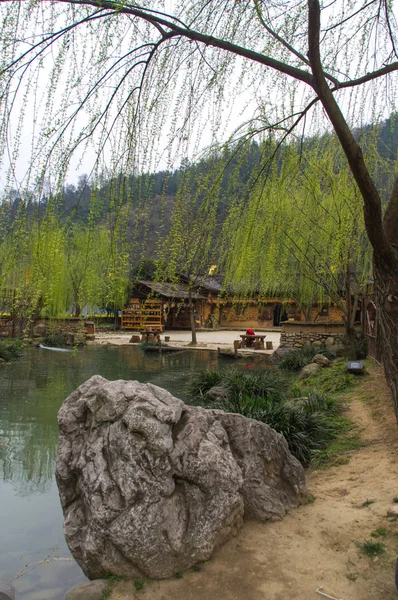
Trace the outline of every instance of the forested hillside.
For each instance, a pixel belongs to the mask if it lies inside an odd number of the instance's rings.
[[[77,315],[85,304],[119,307],[125,303],[132,278],[147,276],[171,280],[183,271],[192,281],[217,264],[217,273],[241,294],[290,292],[303,307],[319,300],[340,302],[344,310],[344,298],[358,290],[371,271],[370,250],[364,230],[361,199],[334,135],[326,134],[319,138],[299,139],[289,144],[278,143],[275,138],[237,142],[193,164],[183,163],[178,170],[139,175],[105,174],[93,182],[82,174],[77,185],[68,184],[56,195],[46,183],[35,190],[5,192],[0,207],[0,282],[3,289],[13,289],[19,310],[47,310],[48,314],[60,313],[72,305]],[[374,178],[383,196],[391,187],[398,146],[397,117],[393,116],[377,126],[369,126],[355,134],[369,160]],[[157,261],[155,267],[148,265],[148,259]]]

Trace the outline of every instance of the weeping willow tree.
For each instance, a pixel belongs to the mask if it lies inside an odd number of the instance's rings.
[[[78,317],[85,306],[109,307],[116,310],[124,305],[128,289],[130,260],[129,248],[125,236],[124,219],[121,226],[116,217],[112,223],[91,223],[86,224],[70,222],[63,223],[51,204],[44,215],[27,213],[27,206],[23,201],[18,210],[18,214],[9,230],[3,233],[0,245],[0,288],[6,292],[7,300],[5,307],[15,319],[30,325],[40,316],[55,317],[63,315],[73,307],[74,316]]]
[[[31,219],[26,216],[26,206],[22,205],[19,216],[15,221],[11,229],[4,238],[0,246],[0,262],[1,284],[3,290],[10,291],[9,308],[14,319],[32,323],[43,312],[47,315],[55,315],[64,311],[66,298],[65,291],[65,278],[66,270],[64,233],[55,216],[50,212],[42,219]]]
[[[321,143],[311,140],[312,148],[305,153],[295,144],[285,147],[269,173],[265,185],[254,170],[250,183],[251,193],[248,201],[242,202],[241,193],[235,191],[235,199],[223,228],[223,251],[227,280],[232,281],[243,296],[255,288],[263,295],[293,296],[310,321],[312,306],[334,303],[342,310],[347,334],[351,334],[358,305],[358,296],[372,272],[370,245],[366,236],[360,193],[334,139],[329,138]],[[275,146],[268,144],[262,151],[269,154]]]
[[[158,258],[155,279],[162,281],[169,281],[178,284],[183,276],[188,289],[188,301],[193,345],[197,344],[195,307],[193,301],[195,292],[208,274],[212,263],[217,262],[218,248],[216,236],[218,230],[217,225],[217,212],[222,176],[223,162],[216,159],[213,168],[201,170],[201,165],[186,169],[181,181],[173,207],[170,230],[165,237],[161,236],[157,254]]]
[[[80,152],[80,158],[92,148],[99,162],[111,155],[111,170],[151,168],[161,157],[192,156],[202,141],[215,146],[234,132],[234,139],[265,135],[271,128],[279,133],[279,141],[304,130],[322,131],[330,125],[335,131],[363,200],[365,228],[372,248],[384,367],[398,417],[398,251],[397,247],[398,177],[389,192],[389,200],[383,213],[381,193],[360,145],[353,135],[353,127],[382,116],[385,107],[394,110],[398,59],[395,17],[392,4],[384,0],[323,3],[319,0],[281,1],[230,1],[187,0],[171,5],[168,14],[162,1],[143,2],[141,6],[119,0],[61,0],[45,3],[34,1],[22,3],[11,0],[1,3],[0,101],[1,105],[0,146],[5,149],[11,177],[16,173],[20,143],[26,133],[22,123],[29,122],[32,135],[30,166],[25,181],[51,170],[58,181],[65,176],[71,156]]]

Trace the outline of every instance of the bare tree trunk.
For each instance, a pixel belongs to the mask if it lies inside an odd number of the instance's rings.
[[[375,282],[377,313],[377,354],[380,358],[383,365],[387,382],[392,395],[393,405],[398,423],[398,295],[398,260],[395,267],[387,270],[376,263],[375,259]]]
[[[190,288],[189,290],[189,303],[190,317],[190,321],[192,337],[192,345],[196,345],[197,343],[196,330],[195,313],[194,306],[192,298],[192,292]]]
[[[80,317],[81,312],[81,308],[79,303],[76,302],[75,305],[74,315],[76,318]]]
[[[398,177],[396,177],[390,199],[383,218],[381,199],[367,167],[360,147],[354,138],[328,85],[322,68],[320,52],[320,0],[308,0],[308,14],[309,22],[308,33],[309,59],[313,75],[313,86],[333,126],[349,164],[364,201],[364,217],[367,234],[374,251],[374,268],[378,318],[378,344],[386,378],[391,394],[396,417],[398,422],[398,249],[397,223],[398,219]]]

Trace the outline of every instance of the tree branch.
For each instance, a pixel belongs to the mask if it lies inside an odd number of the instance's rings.
[[[320,7],[319,0],[308,0],[308,36],[309,50],[308,55],[311,65],[314,80],[313,85],[338,137],[364,201],[364,213],[366,228],[368,235],[376,256],[388,264],[393,258],[393,250],[385,235],[382,220],[381,200],[373,181],[366,166],[361,149],[355,140],[335,99],[331,90],[326,82],[322,67],[320,55]]]
[[[110,0],[56,0],[56,1],[69,4],[88,5],[98,9],[99,7],[103,8],[112,9],[121,13],[131,15],[139,18],[157,27],[159,26],[166,27],[175,34],[182,36],[193,41],[201,42],[206,45],[219,48],[234,54],[264,65],[310,85],[312,81],[312,77],[309,72],[298,68],[255,51],[243,47],[225,40],[201,33],[197,31],[178,24],[169,19],[164,18],[146,11],[145,9],[136,8],[126,4],[118,4]]]

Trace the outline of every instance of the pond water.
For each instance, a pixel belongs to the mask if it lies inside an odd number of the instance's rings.
[[[133,379],[162,386],[181,399],[189,400],[187,386],[190,375],[204,368],[218,367],[218,354],[207,351],[184,351],[173,354],[146,354],[134,347],[91,346],[72,353],[55,352],[33,348],[26,351],[20,360],[0,366],[0,579],[11,580],[16,588],[18,600],[64,600],[66,591],[86,579],[79,567],[71,557],[64,539],[62,527],[63,520],[54,473],[58,434],[56,416],[61,403],[78,386],[94,374],[99,374],[109,379]]]

